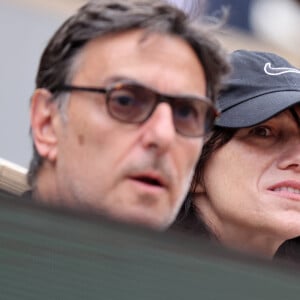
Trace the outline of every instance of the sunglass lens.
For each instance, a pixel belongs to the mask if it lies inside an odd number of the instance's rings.
[[[123,86],[113,89],[109,92],[108,97],[108,106],[110,114],[115,118],[121,121],[132,123],[138,123],[144,121],[151,110],[155,100],[151,91],[144,88],[144,87],[132,84],[124,85]]]
[[[174,101],[173,106],[173,110],[175,126],[177,131],[182,134],[186,136],[194,137],[201,136],[206,134],[206,128],[209,124],[211,119],[210,106],[205,102],[198,99],[179,99]],[[209,116],[209,120],[205,119]]]

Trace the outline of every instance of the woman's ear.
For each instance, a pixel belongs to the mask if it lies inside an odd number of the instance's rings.
[[[198,182],[195,188],[195,193],[197,194],[201,194],[205,193],[205,188],[203,183],[202,182]]]
[[[52,100],[52,94],[48,90],[44,89],[37,89],[34,93],[31,100],[30,114],[30,118],[32,134],[33,141],[38,152],[41,156],[51,161],[56,160],[57,150],[57,138],[54,119],[57,114],[57,105]]]

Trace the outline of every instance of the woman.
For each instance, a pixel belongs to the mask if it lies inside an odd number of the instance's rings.
[[[276,54],[238,50],[231,54],[233,71],[226,83],[226,87],[219,97],[219,105],[222,113],[216,123],[215,131],[205,144],[196,172],[192,188],[175,226],[202,233],[228,247],[266,257],[272,258],[282,243],[287,240],[300,236],[300,88],[300,71]]]

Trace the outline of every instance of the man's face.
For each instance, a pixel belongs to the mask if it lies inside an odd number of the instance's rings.
[[[197,159],[202,148],[203,138],[188,138],[176,133],[173,122],[171,107],[165,103],[159,104],[149,119],[141,124],[133,124],[123,123],[114,119],[108,114],[105,101],[105,95],[78,91],[70,94],[65,123],[61,119],[55,123],[58,140],[55,160],[57,192],[58,198],[71,206],[82,206],[126,222],[137,223],[156,228],[165,228],[174,220],[187,192]],[[78,66],[71,84],[81,86],[104,87],[123,78],[135,80],[160,92],[174,95],[185,94],[204,96],[206,91],[206,83],[203,69],[192,49],[183,41],[174,37],[154,34],[141,41],[142,31],[131,31],[124,33],[102,37],[88,43],[78,60]]]
[[[251,245],[258,250],[264,249],[269,252],[274,252],[283,241],[300,235],[300,128],[289,110],[287,110],[277,116],[265,122],[249,128],[240,129],[230,141],[215,152],[207,163],[204,174],[205,197],[199,198],[197,205],[202,215],[217,234],[219,239],[231,247],[243,248],[248,247],[248,251],[252,251]],[[300,106],[294,109],[300,116]]]

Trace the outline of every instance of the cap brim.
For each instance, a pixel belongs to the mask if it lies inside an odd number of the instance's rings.
[[[221,113],[221,115],[216,119],[215,125],[223,127],[234,128],[240,128],[253,126],[269,119],[279,113],[296,104],[300,103],[300,90],[294,90],[292,91],[285,91],[275,92],[263,95],[257,97],[241,103]]]

